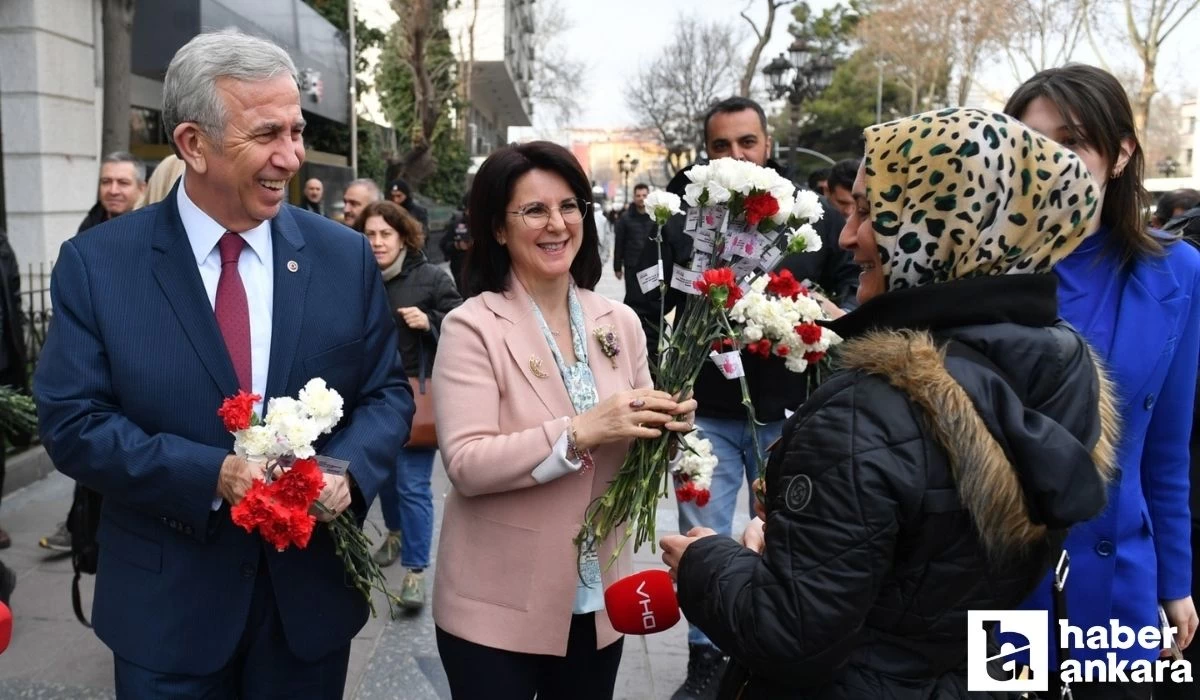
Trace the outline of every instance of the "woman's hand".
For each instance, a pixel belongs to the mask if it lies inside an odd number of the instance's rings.
[[[818,292],[810,292],[811,297],[818,302],[827,315],[832,319],[837,319],[846,314],[845,311],[836,305],[823,295]]]
[[[765,523],[761,517],[756,517],[748,523],[741,540],[742,545],[760,555],[765,547]]]
[[[1176,628],[1175,636],[1178,647],[1182,650],[1186,649],[1192,641],[1200,621],[1192,597],[1163,602],[1163,609],[1171,626]]]
[[[668,535],[663,537],[659,543],[662,550],[662,560],[670,569],[669,573],[673,580],[677,580],[677,569],[684,553],[690,544],[704,537],[713,536],[717,534],[713,529],[697,527],[690,530],[686,535]]]
[[[766,516],[765,503],[766,495],[765,488],[765,484],[761,478],[754,480],[751,487],[751,493],[755,496],[754,501],[754,510],[757,517],[764,521]]]
[[[687,416],[696,409],[696,400],[678,402],[665,392],[649,389],[639,389],[615,394],[584,413],[573,418],[572,423],[575,433],[576,446],[582,450],[591,449],[600,445],[631,438],[655,438],[661,436],[663,430],[686,432],[692,429],[691,421],[676,420],[676,416]]]
[[[417,307],[399,307],[397,312],[408,327],[413,330],[424,331],[430,330],[430,324],[428,316]]]

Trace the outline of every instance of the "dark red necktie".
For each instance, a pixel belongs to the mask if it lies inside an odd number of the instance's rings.
[[[221,271],[216,293],[215,316],[237,376],[240,389],[248,392],[252,391],[251,335],[248,302],[244,286],[238,270],[238,261],[245,244],[243,237],[233,232],[226,232],[218,242],[221,261]]]

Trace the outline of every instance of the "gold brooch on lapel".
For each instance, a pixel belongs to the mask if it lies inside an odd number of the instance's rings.
[[[542,360],[534,355],[530,356],[529,364],[531,372],[538,378],[547,378],[549,375],[542,369]]]

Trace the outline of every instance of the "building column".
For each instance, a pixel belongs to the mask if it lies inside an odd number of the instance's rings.
[[[55,260],[61,243],[73,235],[96,198],[99,107],[96,86],[95,16],[93,0],[0,0],[0,118],[3,124],[4,191],[6,202],[9,238],[22,266]]]

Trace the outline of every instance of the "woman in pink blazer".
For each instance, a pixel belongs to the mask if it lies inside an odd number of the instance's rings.
[[[631,309],[590,292],[602,273],[597,231],[589,210],[590,182],[568,150],[545,141],[504,148],[491,155],[477,173],[469,202],[472,249],[465,267],[465,280],[473,296],[445,318],[433,375],[438,436],[452,490],[446,500],[432,604],[439,650],[455,699],[611,699],[623,644],[604,613],[603,589],[631,571],[628,549],[609,568],[615,537],[586,547],[582,555],[573,542],[589,503],[601,495],[619,468],[633,439],[692,429],[689,422],[675,420],[694,411],[695,401],[679,402],[652,388],[641,325]]]

